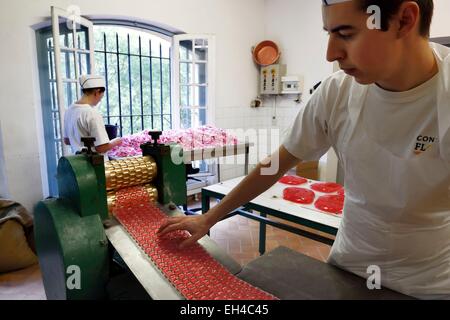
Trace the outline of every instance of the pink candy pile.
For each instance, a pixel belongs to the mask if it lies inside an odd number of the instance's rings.
[[[236,137],[226,132],[226,130],[207,125],[197,128],[191,129],[168,130],[163,132],[158,141],[160,143],[178,143],[183,149],[187,151],[195,149],[201,149],[214,147],[218,147],[226,145],[236,145],[238,142]],[[124,136],[122,139],[122,145],[111,150],[108,155],[114,158],[137,156],[142,154],[140,147],[141,144],[148,142],[153,142],[149,134],[149,130],[145,130],[143,131],[132,135]]]

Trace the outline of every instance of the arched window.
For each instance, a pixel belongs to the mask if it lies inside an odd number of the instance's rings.
[[[146,129],[165,130],[172,128],[171,83],[171,57],[170,53],[171,43],[165,35],[141,28],[102,24],[94,25],[95,47],[95,58],[96,72],[104,75],[107,83],[107,88],[104,99],[98,107],[107,124],[118,124],[121,136],[132,134]]]
[[[62,142],[62,121],[66,108],[76,101],[81,95],[77,77],[82,74],[94,72],[105,76],[107,88],[105,96],[97,108],[103,116],[105,124],[117,124],[119,128],[118,136],[126,136],[146,129],[161,130],[198,127],[207,124],[213,124],[214,114],[214,62],[215,43],[213,35],[194,35],[174,33],[158,27],[135,21],[95,19],[89,20],[83,17],[78,23],[76,17],[61,9],[52,7],[52,18],[56,42],[55,45],[51,26],[42,28],[36,31],[45,149],[49,195],[58,195],[56,172],[58,158],[68,153]]]
[[[105,124],[118,124],[120,137],[148,129],[166,130],[172,128],[171,69],[170,51],[172,33],[145,25],[137,27],[135,23],[108,21],[94,21],[94,50],[96,73],[103,74],[108,82],[105,97],[97,107],[103,116]],[[62,155],[62,140],[60,132],[55,63],[52,30],[51,26],[36,30],[42,111],[49,192],[49,195],[58,195],[56,176],[57,161]],[[63,92],[66,108],[77,100],[77,89],[74,77],[75,62],[70,49],[73,38],[71,30],[62,22],[59,27],[60,45],[69,49],[61,51],[61,75],[64,81]],[[80,51],[78,58],[78,73],[90,73],[91,68],[87,54]],[[87,30],[81,28],[78,34],[81,51],[88,49]]]

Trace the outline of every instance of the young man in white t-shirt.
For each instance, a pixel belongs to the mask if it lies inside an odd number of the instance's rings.
[[[338,62],[342,70],[327,78],[300,112],[283,144],[265,165],[261,164],[216,206],[203,216],[170,218],[159,230],[160,235],[179,229],[188,230],[192,236],[182,243],[182,247],[192,244],[208,232],[210,228],[228,213],[248,202],[269,188],[290,169],[301,161],[317,160],[333,146],[345,171],[346,196],[341,224],[329,258],[329,262],[367,279],[369,267],[376,266],[381,270],[381,285],[412,296],[426,299],[450,297],[450,50],[442,46],[429,44],[429,33],[433,10],[433,0],[324,0],[323,13],[324,30],[330,35],[326,60]],[[275,175],[264,175],[263,171],[279,161],[279,169]],[[379,24],[367,10],[372,4],[381,14]]]
[[[84,75],[80,77],[80,84],[83,94],[80,99],[69,107],[65,114],[64,121],[64,130],[65,134],[64,141],[66,145],[70,145],[73,153],[81,150],[85,146],[80,138],[89,136],[95,138],[94,146],[97,152],[103,154],[117,146],[121,145],[121,138],[117,138],[110,141],[106,131],[102,116],[94,107],[103,99],[106,88],[104,77],[96,75]]]

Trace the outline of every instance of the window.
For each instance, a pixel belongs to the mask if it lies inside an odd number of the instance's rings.
[[[60,120],[64,117],[65,107],[80,97],[80,89],[77,79],[81,73],[89,73],[93,67],[92,35],[92,23],[84,18],[74,19],[65,11],[52,6],[52,27],[41,29],[36,32],[37,49],[42,106],[42,110],[46,156],[49,191],[50,195],[57,195],[56,167],[60,156],[65,154],[66,150],[62,143],[62,129]]]
[[[158,35],[147,30],[123,26],[103,25],[94,26],[93,31],[95,40],[92,44],[95,59],[91,60],[88,54],[91,43],[88,38],[88,30],[82,27],[77,30],[77,49],[74,44],[73,30],[67,27],[67,23],[59,21],[60,69],[62,90],[57,90],[55,52],[51,27],[40,29],[36,33],[42,108],[49,192],[50,196],[58,194],[56,171],[58,160],[63,154],[63,148],[60,124],[60,112],[77,100],[81,94],[77,78],[82,74],[94,72],[105,75],[108,89],[98,109],[103,114],[105,124],[119,124],[121,136],[138,132],[144,129],[168,130],[172,128],[171,69],[170,48],[172,39],[165,34]],[[62,91],[63,102],[59,103],[57,91]]]
[[[123,136],[139,132],[145,129],[166,130],[172,128],[171,83],[171,60],[170,56],[171,42],[160,36],[145,30],[123,26],[103,25],[95,25],[94,29],[95,43],[95,62],[98,73],[105,75],[107,89],[104,98],[98,107],[107,124],[119,124],[120,136]]]
[[[214,105],[213,88],[214,69],[210,58],[214,56],[214,37],[209,35],[174,35],[168,31],[136,22],[98,20],[94,23],[82,17],[74,18],[64,10],[52,7],[53,31],[51,27],[40,29],[36,33],[45,145],[49,190],[50,196],[58,194],[56,175],[57,164],[60,157],[66,154],[61,135],[61,120],[64,116],[65,109],[78,99],[82,93],[77,80],[80,74],[97,73],[105,75],[107,89],[104,98],[98,107],[104,118],[105,124],[117,124],[120,130],[119,135],[124,136],[148,129],[165,130],[173,128],[189,128],[211,123],[214,118],[212,105]],[[53,43],[53,32],[59,41],[56,45]],[[202,170],[206,170],[206,165],[202,164]]]
[[[174,65],[173,63],[175,77],[174,82],[174,87],[177,111],[179,115],[179,128],[187,128],[198,127],[210,123],[214,118],[213,112],[214,98],[213,94],[214,90],[213,86],[214,72],[214,66],[211,59],[214,55],[214,37],[210,35],[178,35],[174,37]]]

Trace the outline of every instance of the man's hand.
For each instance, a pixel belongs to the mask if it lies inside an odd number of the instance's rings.
[[[179,248],[182,249],[194,244],[198,240],[204,236],[214,224],[214,222],[210,222],[206,215],[199,215],[197,216],[186,216],[169,218],[168,220],[161,225],[157,233],[157,235],[161,237],[170,232],[178,230],[184,230],[188,231],[192,236],[180,243]]]

